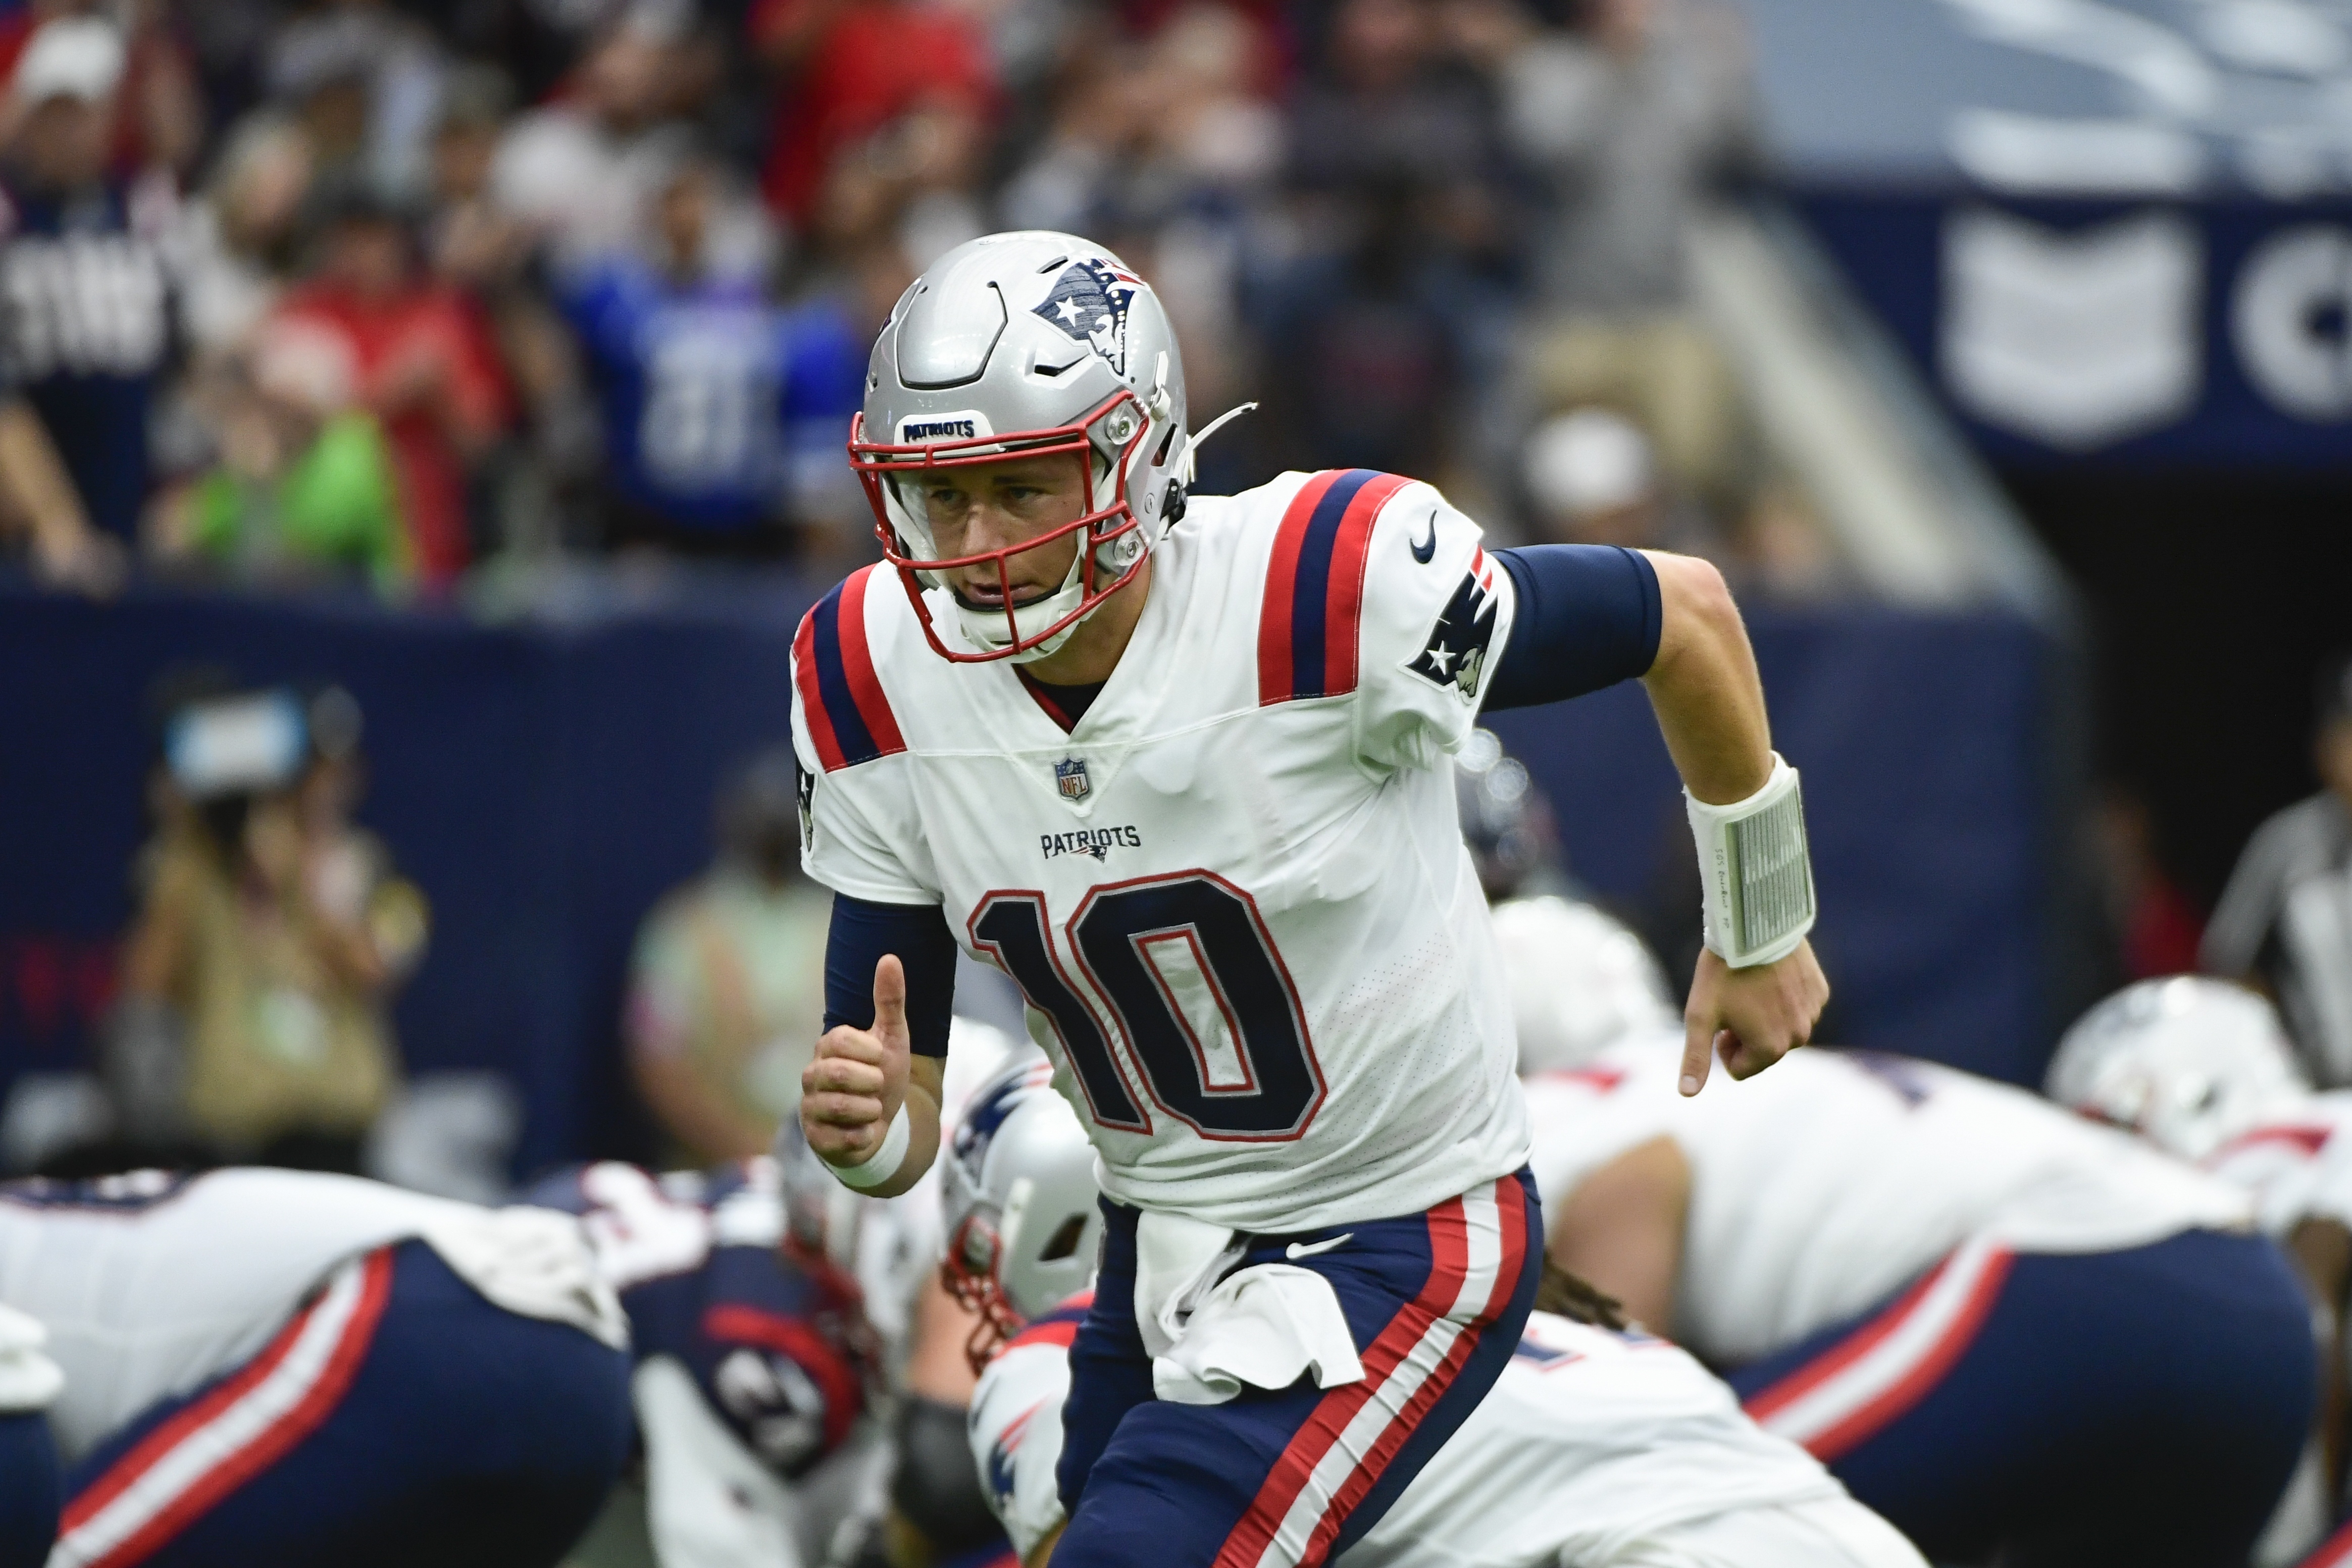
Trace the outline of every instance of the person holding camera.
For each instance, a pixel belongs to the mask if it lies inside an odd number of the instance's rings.
[[[142,904],[127,941],[110,1064],[125,1134],[133,1144],[189,1144],[239,1161],[358,1172],[362,1141],[397,1088],[401,1071],[385,1009],[391,993],[422,953],[425,922],[422,895],[394,873],[382,846],[350,825],[347,812],[356,788],[358,708],[339,688],[309,699],[281,689],[186,702],[166,722],[159,831],[144,854]]]

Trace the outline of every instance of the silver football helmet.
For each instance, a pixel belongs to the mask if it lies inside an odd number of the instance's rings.
[[[1040,1316],[1087,1286],[1094,1271],[1103,1223],[1097,1198],[1095,1153],[1076,1115],[1052,1085],[1052,1068],[1041,1051],[1027,1052],[974,1095],[943,1161],[942,1187],[948,1239],[942,1268],[946,1284],[960,1302],[981,1317],[966,1350],[976,1371],[1025,1320]]]
[[[2085,1115],[2136,1131],[2182,1159],[2202,1161],[2238,1135],[2311,1093],[2271,1003],[2249,989],[2223,980],[2184,976],[2137,982],[2095,1005],[2063,1035],[2045,1077],[2049,1097]]]
[[[897,303],[872,351],[863,411],[854,423],[848,451],[875,513],[885,556],[902,579],[934,652],[955,662],[1040,659],[1059,647],[1091,612],[1130,580],[1181,512],[1194,455],[1177,338],[1155,293],[1115,254],[1084,238],[1040,230],[986,235],[953,249],[914,282]],[[943,559],[920,494],[925,472],[1038,455],[1065,455],[1080,467],[1086,503],[1077,519],[1014,547]],[[1082,540],[1059,590],[1029,604],[1013,604],[1004,560],[1076,533]],[[946,587],[942,570],[992,561],[1007,589],[1001,607],[972,606]],[[933,626],[934,608],[951,604],[970,647],[950,647]]]

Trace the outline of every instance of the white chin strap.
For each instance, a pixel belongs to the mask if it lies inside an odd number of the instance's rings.
[[[1003,649],[1066,616],[1082,602],[1086,594],[1080,573],[1087,551],[1076,551],[1065,584],[1046,598],[1013,609],[1009,624],[1004,612],[973,608],[950,593],[962,632],[976,646],[985,650]],[[1033,647],[1009,656],[1015,664],[1030,663],[1048,656],[1065,645],[1087,618],[1082,617]]]

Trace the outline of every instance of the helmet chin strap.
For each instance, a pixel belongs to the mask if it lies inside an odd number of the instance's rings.
[[[971,608],[950,591],[959,620],[967,636],[982,648],[1002,648],[1028,635],[1032,627],[1049,625],[1069,613],[1085,597],[1080,571],[1088,552],[1084,549],[1074,551],[1071,565],[1063,584],[1048,597],[1012,610],[1009,628],[1004,612]],[[1087,618],[1083,617],[1032,648],[1009,655],[1009,661],[1018,665],[1048,657],[1066,644]]]

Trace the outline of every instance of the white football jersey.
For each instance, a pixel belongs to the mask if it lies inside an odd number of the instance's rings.
[[[2261,1226],[2269,1234],[2284,1239],[2305,1219],[2326,1219],[2352,1228],[2352,1091],[2339,1090],[2315,1093],[2233,1138],[2207,1160],[2207,1167],[2221,1179],[2248,1192],[2255,1201]]]
[[[1812,1549],[1799,1554],[1736,1550],[1725,1560],[1749,1568],[1785,1562],[1792,1568],[1923,1568],[1918,1558],[1893,1531],[1850,1500],[1819,1463],[1793,1443],[1766,1433],[1742,1414],[1731,1391],[1682,1351],[1646,1333],[1618,1333],[1542,1312],[1531,1314],[1517,1352],[1492,1390],[1345,1559],[1382,1568],[1563,1568],[1718,1560],[1672,1550],[1678,1527],[1745,1511],[1818,1507],[1831,1518],[1804,1535]],[[971,1440],[986,1493],[1024,1555],[1062,1516],[1053,1476],[1063,1441],[1059,1413],[1070,1382],[1064,1335],[1018,1341],[985,1370],[971,1406]]]
[[[551,1299],[535,1315],[571,1317],[560,1298],[573,1287],[566,1271],[593,1281],[593,1262],[576,1222],[541,1210],[528,1210],[520,1222],[541,1243],[558,1234],[571,1242],[571,1255],[535,1260],[522,1250],[522,1281],[499,1278],[509,1261],[496,1255],[501,1218],[490,1211],[354,1177],[266,1169],[227,1169],[188,1177],[151,1171],[78,1184],[27,1182],[0,1187],[0,1301],[38,1318],[48,1330],[47,1354],[66,1371],[66,1387],[49,1413],[60,1448],[71,1460],[158,1398],[187,1392],[257,1352],[331,1271],[353,1257],[409,1238],[429,1239],[454,1270],[502,1304],[513,1305],[514,1286]]]
[[[1586,1175],[1644,1141],[1672,1135],[1692,1168],[1692,1191],[1671,1333],[1714,1364],[1737,1366],[1869,1308],[1973,1237],[2024,1251],[2082,1252],[2135,1248],[2193,1228],[2249,1228],[2252,1212],[2246,1196],[2114,1130],[2089,1124],[2027,1092],[1907,1057],[1821,1048],[1800,1050],[1745,1082],[1717,1071],[1696,1098],[1676,1092],[1682,1041],[1678,1034],[1620,1043],[1576,1072],[1538,1075],[1528,1082],[1538,1187],[1549,1214]]]
[[[1489,918],[1459,829],[1447,756],[1467,737],[1514,611],[1508,574],[1480,548],[1478,529],[1426,486],[1360,471],[1285,477],[1234,498],[1200,497],[1153,555],[1151,588],[1132,641],[1094,704],[1066,734],[1007,663],[956,664],[934,653],[898,581],[877,567],[854,575],[814,608],[796,637],[794,734],[803,774],[804,865],[838,893],[890,904],[938,904],[968,952],[1009,972],[1025,995],[1029,1025],[1101,1155],[1105,1189],[1118,1200],[1238,1228],[1274,1233],[1420,1211],[1518,1167],[1527,1151],[1508,1009]],[[958,647],[955,617],[941,603],[940,636]]]

